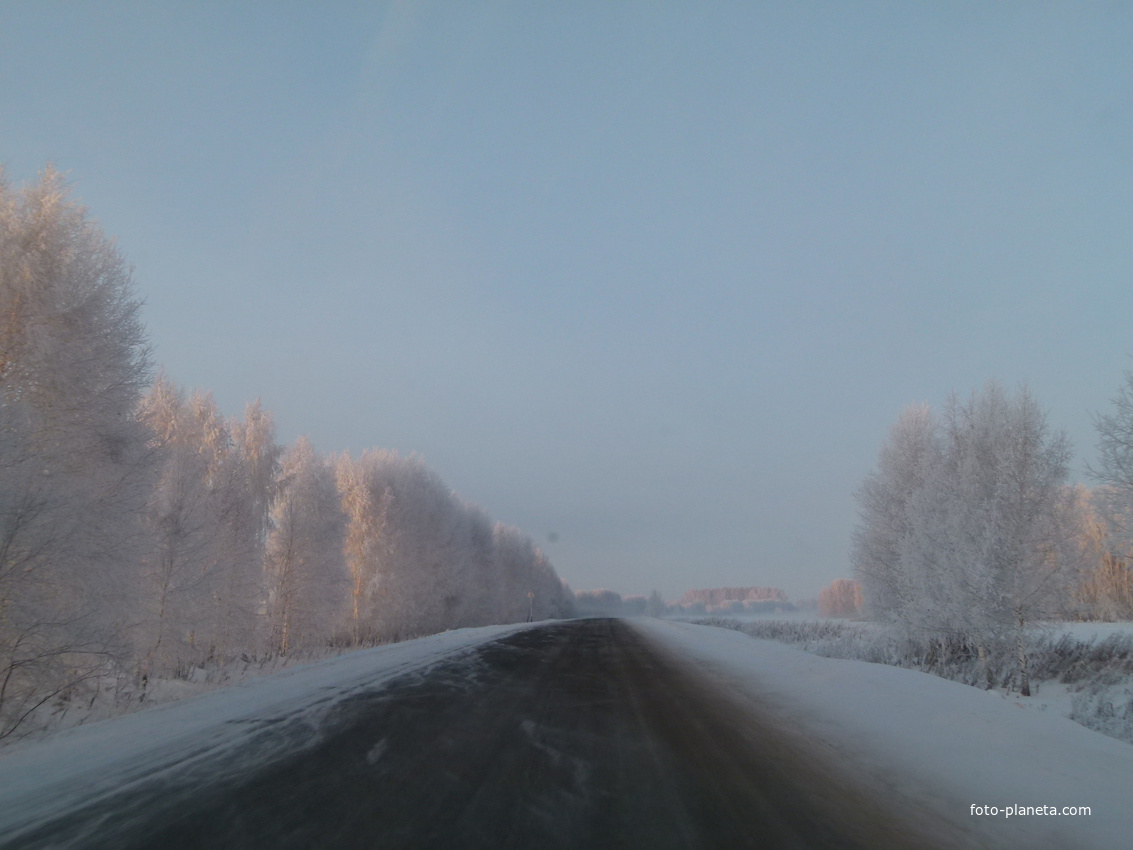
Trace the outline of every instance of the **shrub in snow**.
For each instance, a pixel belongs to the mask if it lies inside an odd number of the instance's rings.
[[[1127,680],[1121,683],[1107,685],[1097,682],[1073,696],[1070,718],[1084,726],[1115,738],[1133,742],[1133,685]]]

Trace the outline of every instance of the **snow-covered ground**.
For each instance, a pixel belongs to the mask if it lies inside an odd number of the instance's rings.
[[[1030,709],[1059,713],[1091,729],[1133,744],[1133,623],[1067,623],[1044,623],[1030,632],[1028,654],[1032,697],[1020,703]],[[915,638],[878,622],[817,618],[768,618],[756,621],[714,617],[685,621],[697,624],[735,629],[751,637],[779,641],[824,657],[874,662],[925,671],[947,679],[983,687],[987,681],[1003,697],[1018,696],[1018,661],[1013,641],[991,646],[985,669],[969,646],[955,645],[942,654],[935,642]]]
[[[734,630],[644,618],[633,621],[645,634],[687,659],[744,700],[751,700],[800,734],[817,750],[871,787],[911,821],[966,847],[1120,848],[1132,846],[1133,820],[1130,791],[1133,786],[1133,746],[1087,729],[1033,701],[1007,697],[915,671],[878,664],[820,657],[774,641],[756,640]],[[1003,811],[1009,806],[1089,807],[1091,814],[1008,816]],[[972,806],[996,806],[1000,814],[972,815]]]
[[[311,735],[315,734],[317,716],[343,698],[397,676],[417,670],[531,625],[518,624],[456,630],[411,641],[357,651],[247,680],[232,687],[142,710],[128,715],[59,731],[45,739],[17,743],[0,751],[0,846],[23,824],[38,822],[52,812],[65,812],[175,765],[182,770],[187,763],[211,759],[265,728],[272,716],[309,716]]]

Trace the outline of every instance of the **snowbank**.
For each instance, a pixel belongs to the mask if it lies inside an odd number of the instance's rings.
[[[1064,717],[1029,708],[1021,697],[1012,699],[915,671],[869,663],[818,657],[796,648],[713,627],[645,619],[632,621],[644,634],[677,653],[726,686],[738,698],[752,702],[802,734],[816,747],[892,802],[911,823],[925,825],[952,846],[973,847],[1115,848],[1131,846],[1133,811],[1129,797],[1133,781],[1133,746],[1088,730]],[[1003,808],[1011,804],[1026,806],[1090,806],[1089,816],[1004,816]],[[998,806],[1000,815],[972,815],[971,806]]]

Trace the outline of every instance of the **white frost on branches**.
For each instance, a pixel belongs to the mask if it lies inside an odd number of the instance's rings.
[[[1021,691],[1028,692],[1025,629],[1036,620],[1055,615],[1067,599],[1077,566],[1064,543],[1071,491],[1064,486],[1071,451],[1065,434],[1049,432],[1042,409],[1025,387],[1011,396],[997,383],[991,382],[964,402],[952,396],[938,419],[923,405],[905,410],[882,450],[877,469],[857,493],[862,516],[854,538],[853,561],[868,612],[914,631],[972,644],[982,653],[990,643],[1012,639],[1017,647]]]
[[[33,185],[16,192],[0,179],[0,737],[10,733],[38,706],[124,655],[128,619],[137,596],[130,565],[141,544],[141,512],[150,480],[145,431],[132,415],[139,396],[149,379],[150,361],[129,268],[82,207],[68,200],[62,176],[48,168]]]
[[[150,356],[129,270],[111,243],[81,207],[69,200],[61,176],[49,169],[29,187],[15,192],[0,178],[0,738],[7,737],[52,700],[65,704],[84,682],[132,675],[145,691],[149,675],[186,674],[193,666],[257,653],[404,638],[459,627],[569,614],[570,600],[549,562],[521,532],[494,524],[483,510],[458,498],[422,460],[375,449],[356,459],[323,457],[303,438],[285,451],[276,441],[273,418],[256,400],[237,418],[225,418],[208,392],[186,393],[162,375],[151,386]]]

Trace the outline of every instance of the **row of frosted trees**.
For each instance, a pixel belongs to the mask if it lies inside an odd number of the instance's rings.
[[[10,734],[42,705],[109,671],[136,673],[139,679],[241,654],[398,639],[455,627],[569,614],[570,598],[548,561],[521,532],[492,522],[482,510],[459,499],[418,459],[383,451],[327,458],[302,438],[289,448],[277,444],[271,416],[255,402],[241,418],[224,418],[209,394],[186,394],[162,376],[155,381],[129,268],[84,209],[72,202],[58,173],[48,170],[32,185],[16,190],[0,179],[0,737]]]
[[[1026,631],[1037,622],[1055,619],[1132,617],[1133,609],[1127,557],[1131,551],[1128,525],[1121,520],[1133,502],[1133,475],[1122,481],[1114,456],[1133,444],[1133,415],[1101,417],[1103,460],[1095,474],[1108,484],[1093,491],[1066,485],[1071,452],[1065,434],[1049,430],[1044,411],[1026,388],[1010,394],[999,383],[992,382],[966,400],[952,396],[939,414],[923,404],[904,409],[879,454],[878,465],[857,493],[861,518],[853,539],[852,559],[865,615],[893,623],[912,636],[968,645],[984,660],[990,650],[1010,646],[1017,657],[1020,691],[1029,694]]]
[[[160,471],[145,512],[151,547],[142,559],[148,605],[145,666],[194,663],[204,658],[224,658],[260,645],[279,653],[334,641],[362,644],[432,633],[451,628],[569,614],[569,598],[548,561],[521,531],[493,522],[481,509],[460,499],[419,459],[376,449],[358,456],[322,457],[304,437],[285,450],[275,442],[271,416],[254,402],[241,419],[223,420],[210,396],[198,393],[188,396],[161,377],[140,402],[140,420],[151,432]]]

